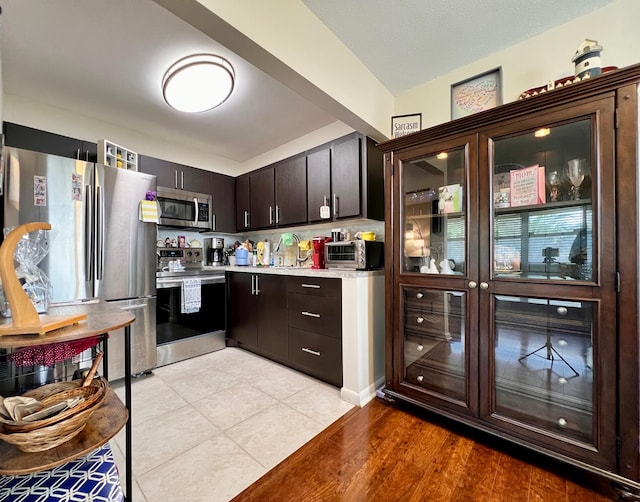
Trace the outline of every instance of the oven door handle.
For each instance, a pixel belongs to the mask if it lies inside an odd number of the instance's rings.
[[[156,278],[156,287],[159,289],[165,289],[170,288],[181,287],[184,279],[189,278],[195,278],[192,276],[190,277],[176,277],[160,278]],[[202,285],[219,284],[225,284],[225,275],[217,275],[215,276],[208,276],[200,277],[201,283]]]

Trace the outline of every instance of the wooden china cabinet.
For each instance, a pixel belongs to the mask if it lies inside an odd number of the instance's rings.
[[[640,501],[639,420],[638,255],[638,97],[640,65],[633,66],[379,144],[385,156],[386,228],[386,397],[411,403],[589,471],[611,481],[612,493]]]

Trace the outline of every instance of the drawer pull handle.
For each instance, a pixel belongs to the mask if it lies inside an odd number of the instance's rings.
[[[424,293],[419,292],[416,294],[416,298],[418,299],[422,299],[424,295],[422,294]]]
[[[321,287],[320,285],[314,284],[309,284],[303,283],[302,282],[301,287],[305,288],[309,288],[320,289]]]
[[[557,422],[560,427],[563,428],[567,427],[568,423],[567,420],[561,417],[562,418],[559,418]]]
[[[424,346],[422,344],[418,344],[416,348],[418,352],[419,351],[423,351],[424,350]]]
[[[424,321],[425,320],[424,317],[418,317],[416,320],[418,324],[422,324]]]
[[[312,313],[313,312],[302,311],[301,313],[302,315],[316,318],[320,318],[321,317],[320,314]]]
[[[319,351],[315,351],[306,347],[302,347],[301,349],[302,351],[318,357],[322,355],[321,354]]]
[[[418,382],[422,382],[424,380],[424,376],[423,375],[419,375],[418,377],[417,375],[417,380]]]
[[[561,315],[566,315],[568,311],[569,310],[565,307],[558,307],[557,309],[557,313]]]

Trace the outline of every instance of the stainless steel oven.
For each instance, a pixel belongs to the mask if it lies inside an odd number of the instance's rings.
[[[160,216],[159,221],[160,225],[187,228],[194,228],[200,230],[207,230],[211,231],[215,230],[215,217],[212,212],[212,199],[211,195],[163,187],[158,186],[157,189],[157,201],[160,206]]]
[[[224,272],[213,273],[188,270],[184,272],[158,272],[156,280],[157,292],[156,329],[157,365],[161,366],[193,357],[224,348],[226,331],[225,282]],[[183,298],[185,279],[198,279],[200,290],[200,308],[193,313],[183,307]],[[192,280],[189,287],[193,287]]]

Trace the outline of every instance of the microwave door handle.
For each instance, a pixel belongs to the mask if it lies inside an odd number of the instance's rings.
[[[193,201],[194,203],[195,217],[194,221],[196,225],[197,224],[199,220],[198,219],[198,201],[197,197],[194,197]]]
[[[94,239],[95,238],[94,231],[93,197],[91,197],[91,187],[86,184],[84,197],[85,203],[85,277],[85,281],[91,280],[93,273],[93,264],[92,255]]]

